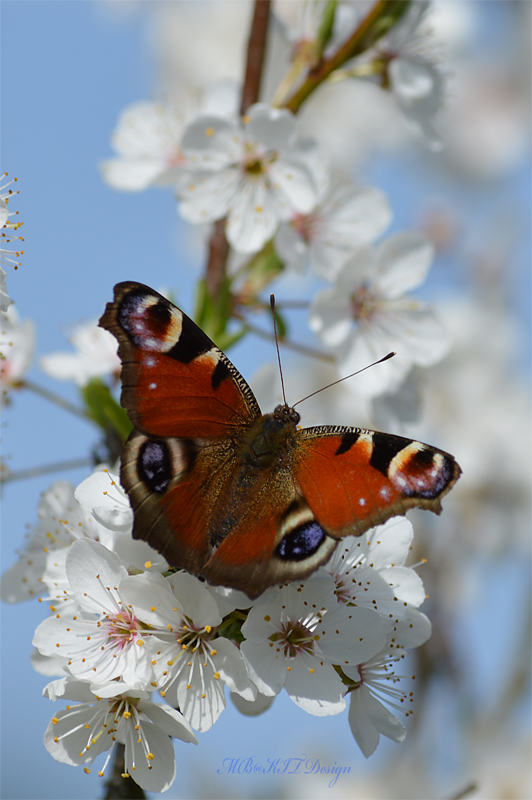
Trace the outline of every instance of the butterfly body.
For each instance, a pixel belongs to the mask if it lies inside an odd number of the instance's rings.
[[[194,322],[162,296],[142,284],[127,282],[116,285],[114,303],[109,303],[100,324],[116,336],[123,365],[121,401],[135,428],[124,446],[120,479],[129,495],[135,515],[133,536],[148,540],[173,566],[181,567],[214,583],[241,589],[253,598],[275,583],[304,578],[329,559],[340,537],[359,534],[414,506],[440,513],[440,499],[458,479],[461,470],[450,455],[428,445],[388,434],[337,425],[299,429],[300,414],[288,405],[278,406],[272,414],[262,414],[251,389],[233,365]]]

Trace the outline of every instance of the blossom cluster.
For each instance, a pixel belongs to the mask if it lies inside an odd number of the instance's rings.
[[[407,730],[390,709],[407,714],[411,694],[402,684],[396,668],[408,648],[417,647],[430,637],[430,623],[419,608],[425,596],[420,577],[405,563],[413,537],[412,525],[404,518],[395,518],[362,537],[345,539],[328,563],[305,581],[272,587],[252,602],[243,592],[212,586],[187,573],[174,570],[146,543],[132,539],[133,514],[116,475],[102,466],[76,488],[58,481],[44,494],[39,507],[39,519],[18,562],[2,577],[2,600],[13,603],[33,596],[49,603],[50,614],[35,630],[33,665],[40,673],[55,678],[43,691],[51,700],[69,700],[67,707],[55,713],[45,733],[45,746],[58,762],[86,766],[104,751],[110,751],[98,773],[102,776],[117,741],[125,744],[126,773],[148,791],[163,791],[170,787],[176,772],[174,750],[169,737],[197,743],[195,732],[207,731],[226,707],[225,686],[241,712],[256,714],[268,708],[283,688],[297,706],[315,716],[337,715],[350,705],[349,722],[355,738],[366,758],[375,750],[381,734],[400,742]]]
[[[426,642],[432,627],[420,608],[425,596],[421,578],[406,563],[414,534],[409,520],[397,517],[359,537],[343,539],[328,563],[304,581],[271,587],[253,602],[246,594],[210,584],[172,567],[146,543],[133,539],[133,513],[116,473],[102,466],[75,489],[66,482],[56,482],[40,500],[39,519],[18,562],[2,576],[1,599],[11,603],[35,597],[49,604],[50,614],[35,630],[33,667],[52,680],[43,691],[49,699],[69,703],[55,713],[45,733],[45,746],[57,761],[86,768],[106,751],[99,773],[103,776],[118,742],[125,746],[125,774],[148,791],[167,791],[177,774],[172,738],[197,744],[196,734],[209,730],[226,707],[226,687],[240,712],[254,715],[266,710],[283,689],[297,706],[316,716],[336,715],[349,708],[349,726],[364,756],[373,754],[381,735],[400,743],[407,731],[394,712],[410,713],[411,694],[400,666],[408,651]],[[432,308],[409,295],[425,281],[435,249],[422,234],[406,231],[383,237],[393,220],[390,204],[381,189],[358,185],[332,168],[332,160],[319,142],[302,134],[297,117],[283,105],[283,84],[269,102],[254,102],[240,114],[240,86],[223,80],[178,109],[163,102],[139,102],[123,111],[111,141],[118,156],[100,163],[103,180],[116,189],[135,192],[159,185],[174,188],[178,213],[193,226],[221,222],[235,263],[228,276],[235,305],[250,291],[247,281],[263,253],[274,253],[276,274],[304,275],[307,270],[323,284],[309,303],[308,326],[333,357],[342,377],[396,350],[395,360],[376,366],[355,390],[368,400],[399,392],[412,368],[432,365],[444,357],[450,341]],[[420,0],[376,46],[335,75],[345,81],[378,74],[389,86],[405,116],[434,150],[440,144],[433,120],[441,101],[441,79],[433,65],[418,55],[416,45],[428,3]],[[78,325],[70,337],[76,353],[52,353],[40,359],[40,368],[54,378],[74,381],[81,390],[104,377],[108,396],[120,371],[115,338],[93,322]],[[33,330],[10,307],[2,319],[11,347],[2,346],[2,376],[7,388],[20,385],[33,351]],[[298,25],[286,31],[295,49],[294,66],[312,68],[315,51],[304,46],[305,36],[316,42],[328,3],[305,4],[304,32]],[[355,5],[340,6],[327,47],[337,48],[361,15]],[[0,225],[8,226],[7,196],[0,194]],[[92,405],[85,416],[98,422],[100,393]],[[267,273],[257,283],[256,296],[272,277]]]

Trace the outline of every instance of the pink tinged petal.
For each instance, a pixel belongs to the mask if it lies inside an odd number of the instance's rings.
[[[250,253],[260,250],[275,232],[279,217],[279,204],[275,195],[267,189],[263,178],[243,179],[238,193],[234,196],[229,213],[226,232],[228,242],[237,252]]]
[[[219,171],[239,162],[243,151],[243,137],[238,127],[230,121],[210,115],[205,115],[198,118],[187,126],[181,144],[181,148],[184,154],[188,158],[190,167],[196,170]]]
[[[209,625],[213,627],[219,624],[222,620],[217,603],[205,585],[195,577],[185,572],[178,572],[168,577],[168,582],[173,591],[174,596],[182,607],[183,613],[191,619],[197,628]]]
[[[294,116],[287,109],[277,109],[262,103],[258,103],[250,107],[246,113],[246,117],[249,121],[244,128],[246,138],[252,142],[258,142],[266,148],[274,150],[283,150],[292,145],[296,137],[296,125]]]
[[[358,664],[368,660],[382,648],[385,642],[388,627],[376,611],[367,608],[339,606],[327,611],[321,623],[316,626],[315,637],[319,636],[317,642],[327,659],[337,664]]]
[[[181,201],[179,205],[179,212],[184,219],[193,224],[198,224],[215,221],[224,217],[227,213],[238,189],[240,181],[240,171],[234,167],[230,167],[219,172],[213,173],[194,173],[190,171],[183,171],[177,185],[177,193]]]
[[[123,191],[141,191],[156,183],[170,183],[176,181],[178,174],[178,168],[169,168],[165,161],[153,158],[140,160],[132,159],[112,159],[101,161],[99,167],[103,180],[112,188]]]
[[[318,293],[312,302],[309,315],[309,327],[323,342],[326,346],[337,347],[347,340],[353,328],[353,321],[351,313],[349,296],[335,287],[329,287]]]
[[[249,674],[251,678],[261,693],[268,696],[273,696],[279,693],[283,687],[286,677],[286,660],[283,652],[279,651],[274,643],[267,642],[257,643],[247,640],[241,644],[241,651],[246,662]]]
[[[284,155],[270,165],[269,179],[274,192],[282,199],[289,209],[304,213],[312,211],[318,199],[315,185],[312,175],[304,163],[296,156]]]
[[[376,527],[370,532],[368,558],[375,569],[381,569],[392,566],[403,565],[408,555],[414,536],[413,526],[406,517],[393,517],[384,524]]]
[[[243,715],[252,717],[259,716],[270,708],[276,698],[258,693],[256,699],[252,701],[245,700],[241,695],[232,692],[230,695],[231,700],[234,705]]]
[[[406,730],[402,723],[377,700],[371,694],[367,686],[363,686],[351,693],[351,699],[349,713],[349,724],[354,737],[366,759],[374,752],[379,742],[381,733],[396,742],[402,742],[406,735]]]
[[[177,710],[167,705],[154,703],[149,700],[141,700],[138,704],[138,710],[148,716],[151,721],[167,735],[181,740],[188,743],[193,743],[197,744],[197,740],[192,730],[190,725],[181,713]]]
[[[285,688],[293,702],[307,712],[317,716],[327,716],[341,713],[345,708],[346,704],[343,695],[345,688],[341,680],[331,664],[321,664],[319,658],[305,653],[299,653],[295,658],[286,661],[286,673]]]
[[[105,611],[115,611],[116,605],[119,601],[118,588],[120,581],[128,575],[125,567],[121,565],[117,556],[99,543],[87,539],[83,539],[73,543],[66,561],[67,575],[71,585],[73,595],[82,608],[90,612],[101,614]]]
[[[401,602],[405,602],[416,607],[420,606],[426,598],[426,595],[422,581],[418,574],[412,569],[402,566],[397,566],[382,571],[383,576],[393,588],[395,594]]]
[[[423,236],[413,232],[403,232],[388,238],[378,246],[376,251],[377,269],[377,276],[374,282],[376,289],[388,299],[394,299],[419,286],[424,282],[433,260],[434,254],[434,246]]]

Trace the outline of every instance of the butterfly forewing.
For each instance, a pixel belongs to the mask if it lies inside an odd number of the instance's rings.
[[[161,295],[144,285],[132,282],[125,282],[116,285],[114,302],[108,304],[99,324],[115,335],[119,343],[119,355],[122,361],[122,403],[134,426],[147,433],[158,436],[219,438],[230,436],[233,430],[252,423],[261,413],[251,389],[230,361],[192,320]]]

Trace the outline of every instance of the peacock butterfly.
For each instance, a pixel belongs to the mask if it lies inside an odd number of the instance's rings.
[[[271,585],[304,578],[329,559],[341,537],[359,534],[414,506],[441,513],[440,499],[450,490],[462,472],[453,457],[439,449],[395,435],[342,426],[297,427],[301,416],[292,408],[281,404],[272,413],[263,415],[248,384],[225,355],[193,321],[159,293],[139,283],[125,282],[115,285],[114,301],[108,304],[99,324],[117,337],[122,365],[122,404],[135,428],[124,445],[121,462],[121,481],[130,498],[134,513],[133,537],[146,540],[171,563],[213,583],[240,589],[253,599]]]

